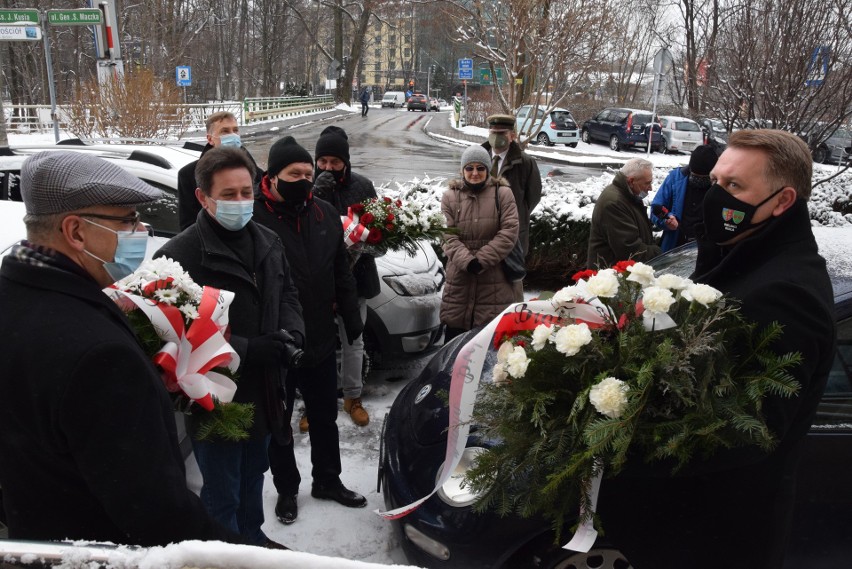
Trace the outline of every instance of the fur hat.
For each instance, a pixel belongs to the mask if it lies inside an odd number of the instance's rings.
[[[700,145],[693,150],[689,161],[689,167],[690,173],[701,175],[709,175],[718,160],[718,156],[713,148],[708,145]]]
[[[474,163],[480,163],[490,170],[491,158],[487,150],[480,145],[472,145],[463,152],[461,159],[461,171],[468,165]]]
[[[32,215],[45,215],[69,212],[97,205],[122,206],[133,206],[154,201],[163,196],[162,192],[147,184],[118,166],[100,158],[72,151],[44,151],[29,157],[22,166],[20,186],[26,212]]]
[[[313,165],[313,160],[308,151],[298,144],[292,136],[287,136],[280,139],[273,144],[269,151],[267,172],[270,177],[274,177],[290,164],[295,163],[308,163]]]
[[[340,159],[348,166],[350,162],[349,147],[348,138],[344,130],[335,126],[329,126],[322,131],[320,136],[317,141],[315,149],[315,157],[318,159],[325,156],[336,157]]]

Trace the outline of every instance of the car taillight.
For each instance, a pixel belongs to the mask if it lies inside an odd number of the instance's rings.
[[[550,128],[555,130],[559,127],[557,127],[557,123],[555,121],[551,121],[550,126]]]
[[[632,128],[632,120],[633,118],[631,113],[628,117],[627,123],[626,127],[629,132]]]

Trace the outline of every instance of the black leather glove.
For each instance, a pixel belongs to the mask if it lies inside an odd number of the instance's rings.
[[[246,359],[251,363],[257,365],[272,365],[280,363],[286,339],[284,333],[280,331],[279,331],[255,337],[248,340]]]
[[[322,199],[326,199],[333,195],[332,194],[336,187],[336,181],[333,174],[327,171],[322,171],[314,181],[313,189],[313,193]]]
[[[359,318],[354,322],[350,324],[344,322],[344,327],[347,339],[347,341],[350,346],[362,335],[364,328],[363,322]]]
[[[475,275],[480,273],[483,271],[483,267],[478,259],[474,257],[469,263],[466,269],[469,273],[471,273]]]

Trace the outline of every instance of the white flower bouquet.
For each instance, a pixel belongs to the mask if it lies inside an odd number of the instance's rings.
[[[134,273],[111,286],[107,292],[126,314],[144,350],[156,365],[177,409],[189,414],[197,412],[202,414],[201,426],[195,436],[201,439],[216,437],[228,440],[246,439],[255,413],[252,405],[231,402],[238,386],[234,382],[240,359],[228,342],[228,309],[235,295],[231,292],[197,285],[176,261],[166,258],[148,260]]]
[[[344,241],[351,250],[358,252],[367,252],[375,256],[383,254],[388,250],[404,250],[410,254],[415,254],[418,246],[417,241],[422,239],[437,241],[447,231],[446,220],[441,212],[432,212],[415,202],[405,203],[398,199],[394,200],[389,197],[368,199],[349,208],[348,215],[341,218],[344,229]]]
[[[752,445],[767,451],[777,444],[762,415],[762,401],[768,396],[792,397],[800,387],[787,371],[801,360],[798,354],[777,355],[768,348],[781,332],[779,325],[760,330],[743,318],[737,305],[713,288],[668,274],[656,276],[649,265],[624,261],[609,269],[575,274],[575,284],[553,294],[545,311],[542,301],[510,307],[498,320],[492,345],[498,349],[489,384],[485,368],[472,415],[479,439],[495,442],[466,474],[464,483],[481,495],[477,508],[548,517],[559,534],[567,523],[587,526],[605,522],[594,517],[594,483],[603,474],[616,477],[628,461],[664,461],[660,467],[677,471],[696,458],[706,458],[723,449]]]

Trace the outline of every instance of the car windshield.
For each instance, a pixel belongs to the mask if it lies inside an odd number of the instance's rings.
[[[699,131],[700,129],[698,125],[691,121],[686,122],[676,122],[676,129],[682,131]]]

